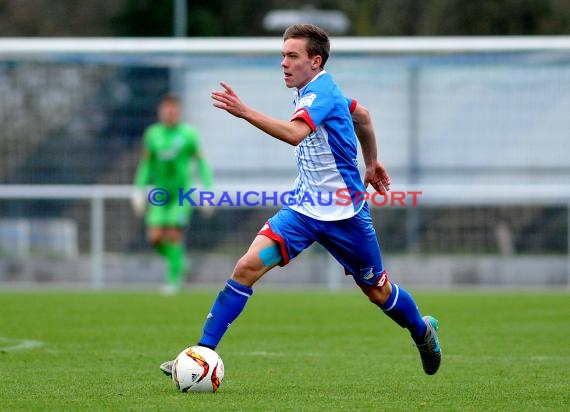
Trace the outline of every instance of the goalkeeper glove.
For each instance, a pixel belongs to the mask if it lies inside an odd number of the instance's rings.
[[[140,188],[136,188],[131,195],[131,206],[135,215],[141,218],[145,214],[147,206],[147,199],[146,190]]]

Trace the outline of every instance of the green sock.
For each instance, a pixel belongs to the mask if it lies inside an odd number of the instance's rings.
[[[166,243],[166,256],[168,267],[167,278],[167,282],[171,285],[175,286],[179,286],[181,282],[185,267],[185,263],[184,246],[180,243],[174,244],[170,243]]]
[[[165,242],[160,242],[154,246],[154,248],[157,252],[157,253],[166,258],[167,257],[168,249],[168,244]]]

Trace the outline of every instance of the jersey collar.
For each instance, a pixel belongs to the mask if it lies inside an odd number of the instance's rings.
[[[295,88],[295,90],[298,95],[302,94],[304,90],[307,86],[313,82],[322,75],[326,74],[327,73],[326,70],[323,70],[316,75],[304,86],[301,89]]]

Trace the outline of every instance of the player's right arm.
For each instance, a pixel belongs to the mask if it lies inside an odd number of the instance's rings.
[[[144,138],[144,148],[136,172],[134,182],[135,188],[133,191],[131,198],[131,205],[135,214],[138,216],[143,216],[146,210],[147,204],[145,185],[149,185],[150,181],[152,158],[151,153],[148,149],[148,133],[145,133]]]
[[[300,118],[289,121],[285,121],[271,117],[244,104],[239,97],[231,87],[222,81],[221,86],[226,90],[222,91],[214,91],[211,96],[216,101],[213,106],[225,110],[229,113],[237,117],[242,118],[254,126],[266,133],[280,140],[295,146],[302,142],[312,131],[311,127],[305,121]]]
[[[360,143],[366,168],[364,182],[366,187],[369,182],[378,193],[385,194],[390,188],[391,179],[384,165],[377,158],[378,154],[376,138],[370,114],[367,108],[351,100],[350,105],[355,131]]]
[[[153,157],[152,144],[153,136],[156,135],[154,126],[150,126],[145,131],[143,135],[143,148],[135,176],[134,183],[137,188],[142,188],[151,183],[151,178],[155,155]]]

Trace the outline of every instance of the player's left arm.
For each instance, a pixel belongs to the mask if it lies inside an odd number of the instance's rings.
[[[366,169],[364,182],[366,187],[370,183],[377,192],[384,194],[390,190],[391,179],[386,168],[378,159],[378,153],[376,137],[370,114],[367,108],[353,101],[351,105],[352,113],[351,111],[355,131],[361,145]]]
[[[136,171],[134,181],[135,186],[139,188],[144,188],[147,184],[151,183],[151,175],[153,171],[154,167],[154,159],[151,143],[152,135],[151,128],[147,128],[143,135],[143,147],[142,152]]]
[[[202,153],[201,150],[197,150],[195,154],[194,153],[194,158],[197,162],[200,179],[206,190],[211,190],[213,187],[213,174],[211,169],[205,158]]]
[[[135,214],[140,217],[142,217],[146,211],[147,205],[147,192],[145,188],[150,182],[151,172],[153,168],[153,158],[152,153],[149,148],[150,146],[149,142],[150,138],[148,131],[146,131],[144,137],[144,146],[135,175],[134,182],[135,188],[131,195],[131,205]]]
[[[232,88],[224,82],[219,82],[225,91],[213,91],[211,96],[215,101],[213,105],[218,108],[225,110],[229,113],[239,118],[242,118],[257,128],[270,135],[280,140],[295,146],[302,142],[312,131],[310,126],[301,118],[290,121],[285,121],[271,117],[244,104]]]

